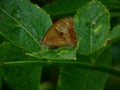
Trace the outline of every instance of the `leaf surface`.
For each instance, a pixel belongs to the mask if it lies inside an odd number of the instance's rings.
[[[92,1],[86,4],[78,10],[75,16],[74,15],[75,27],[77,32],[77,36],[82,38],[82,41],[80,43],[80,47],[78,51],[79,53],[83,55],[87,55],[91,54],[96,51],[104,47],[105,47],[107,40],[107,36],[109,32],[110,26],[110,18],[108,10],[99,2],[95,1]]]
[[[40,64],[39,66],[32,63],[25,64],[23,63],[26,63],[21,61],[25,61],[23,60],[30,62],[28,61],[32,60],[36,61],[35,57],[34,59],[30,57],[26,56],[25,55],[25,51],[22,51],[24,50],[14,46],[8,42],[2,42],[4,43],[0,44],[0,67],[1,65],[0,70],[0,87],[1,87],[3,79],[3,76],[4,78],[4,80],[11,89],[12,90],[38,90],[40,83],[41,70],[42,66]],[[21,62],[22,64],[23,65],[19,65],[19,63],[17,62]],[[3,75],[4,72],[4,76]]]
[[[41,66],[29,65],[25,65],[27,66],[23,66],[13,67],[15,66],[11,67],[13,66],[9,67],[4,67],[4,75],[5,73],[4,78],[5,82],[8,84],[11,89],[12,90],[37,90],[39,89],[40,81],[41,71],[40,73],[41,69]]]
[[[1,67],[0,68],[0,90],[2,89],[2,85],[3,79],[3,71]]]
[[[26,55],[40,59],[53,60],[76,60],[76,55],[79,45],[79,43],[76,43],[78,44],[74,47],[66,47],[68,46],[64,47],[60,47],[56,49],[51,49],[47,47],[43,46],[41,50],[39,52],[27,53],[26,54]]]
[[[105,49],[104,47],[106,46],[107,38],[109,34],[110,24],[110,18],[108,10],[99,2],[97,1],[91,1],[86,4],[79,9],[74,17],[75,25],[75,26],[77,33],[78,38],[82,38],[79,49],[77,54],[77,58],[76,63],[87,63],[94,66],[98,66],[107,67],[107,68],[111,66],[111,53],[109,49]],[[104,88],[104,85],[107,78],[107,74],[102,72],[91,70],[89,70],[83,67],[73,65],[73,66],[66,67],[62,67],[60,68],[60,72],[57,89],[60,90],[100,90]],[[99,78],[100,77],[102,78]]]
[[[36,5],[31,4],[29,1],[21,0],[13,0],[9,1],[5,0],[1,0],[0,7],[0,34],[2,35],[10,41],[15,45],[23,49],[31,52],[35,51],[39,51],[40,49],[40,44],[39,42],[42,38],[45,33],[52,24],[51,20],[47,13],[44,12],[41,8]]]
[[[3,60],[4,61],[7,57],[7,56],[9,53],[11,49],[10,47],[10,43],[6,42],[4,42],[0,44],[0,60],[1,64]]]
[[[60,73],[59,77],[57,90],[102,90],[104,87],[105,82],[107,78],[108,74],[102,72],[91,70],[89,70],[83,67],[72,65],[74,66],[65,67],[61,67],[60,69]],[[110,53],[109,49],[107,49],[99,56],[95,65],[97,66],[110,67],[111,65],[111,56],[110,58],[111,53]],[[84,60],[87,60],[87,58],[85,59],[84,57]],[[77,57],[80,58],[82,57]]]

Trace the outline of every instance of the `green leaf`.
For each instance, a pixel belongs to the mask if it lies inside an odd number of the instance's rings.
[[[9,41],[7,40],[6,40],[1,34],[0,37],[0,44],[5,41]]]
[[[35,57],[34,59],[30,57],[26,56],[25,55],[25,51],[23,51],[23,50],[19,48],[14,46],[8,42],[2,42],[4,43],[0,44],[0,66],[2,66],[3,68],[0,67],[0,88],[1,86],[3,77],[2,74],[3,72],[1,71],[4,71],[4,77],[5,81],[9,86],[11,89],[12,90],[38,90],[40,83],[41,67],[42,69],[41,65],[37,66],[29,63],[30,64],[25,64],[25,62],[21,63],[23,64],[19,66],[19,62],[25,61],[23,60],[30,62],[28,61],[32,60],[36,61]],[[11,63],[12,61],[13,63],[13,64]]]
[[[23,66],[13,67],[15,66],[9,67],[4,67],[4,75],[5,73],[4,78],[5,82],[8,84],[11,89],[12,90],[37,90],[39,89],[40,81],[41,71],[40,73],[41,69],[41,66],[29,65],[25,65],[27,66]]]
[[[69,67],[66,67],[68,66],[62,67],[60,69],[60,73],[59,77],[57,90],[103,90],[105,82],[107,78],[108,74],[102,72],[90,70],[83,67],[73,65]],[[109,67],[111,66],[111,54],[109,50],[110,49],[106,49],[98,58],[96,64],[95,64],[96,66]],[[85,59],[84,57],[84,60],[87,60],[88,58]],[[79,56],[78,59],[80,58]]]
[[[99,0],[104,4],[111,10],[120,9],[120,0]]]
[[[120,25],[116,26],[115,26],[111,32],[110,30],[110,33],[108,37],[108,39],[111,39],[109,40],[114,39],[115,39],[119,37],[120,37]]]
[[[28,56],[25,55],[25,51],[23,49],[16,47],[10,43],[8,42],[2,42],[4,43],[0,44],[0,59],[1,57],[0,62],[3,63],[6,61],[10,61],[8,62],[13,61],[15,62],[16,61],[23,61],[25,59],[26,61],[28,57]],[[31,59],[29,58],[28,60],[31,60],[32,58]]]
[[[15,45],[23,49],[31,52],[35,51],[39,51],[40,49],[40,45],[38,41],[42,38],[45,33],[52,24],[50,17],[39,7],[36,5],[31,4],[29,1],[21,0],[9,0],[11,1],[5,0],[1,0],[0,7],[0,34],[2,35],[10,41]]]
[[[45,11],[51,15],[53,17],[58,17],[56,18],[63,16],[72,14],[76,12],[79,7],[83,5],[86,1],[90,1],[88,0],[56,0],[56,1],[47,5],[43,7]]]
[[[51,15],[53,17],[58,17],[56,18],[70,15],[73,15],[77,10],[78,9],[83,5],[89,1],[92,1],[90,0],[56,0],[51,3],[49,3],[43,7],[45,11]],[[113,0],[115,1],[111,0],[98,0],[101,1],[108,9],[112,10],[117,10],[118,8],[118,11],[113,11],[112,13],[113,17],[114,16],[116,15],[113,15],[113,13],[116,14],[118,15],[116,16],[120,15],[119,11],[120,7],[120,0]],[[71,3],[73,4],[70,4]]]
[[[10,47],[10,43],[6,42],[2,42],[4,43],[0,44],[0,62],[4,61],[7,57],[7,56],[9,53],[11,49]]]
[[[77,36],[80,37],[82,37],[82,41],[81,41],[79,50],[77,51],[81,54],[86,55],[91,54],[96,51],[102,48],[106,45],[107,36],[109,32],[110,26],[110,16],[108,11],[100,2],[96,1],[92,1],[86,4],[78,10],[75,16],[74,15],[75,27],[77,32]]]
[[[60,48],[56,50],[49,49],[43,50],[39,51],[41,52],[27,53],[26,55],[38,58],[39,59],[53,60],[63,60],[61,59],[66,60],[64,59],[68,60],[72,60],[70,59],[75,60],[76,60],[76,56],[75,58],[76,53],[76,49],[74,48],[67,47],[63,47],[61,48]]]
[[[3,76],[3,71],[1,67],[0,68],[0,90],[1,90],[2,86]]]

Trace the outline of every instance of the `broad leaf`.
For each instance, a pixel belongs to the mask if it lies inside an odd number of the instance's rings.
[[[104,87],[105,82],[107,78],[108,74],[102,72],[89,70],[89,69],[79,66],[72,65],[74,66],[65,67],[61,67],[60,69],[60,73],[59,77],[57,90],[102,90]],[[110,67],[111,65],[111,54],[109,50],[110,49],[107,49],[99,56],[95,65],[97,66]],[[89,59],[87,57],[86,59],[84,58],[85,61]],[[78,57],[78,59],[83,59],[80,57]]]
[[[0,34],[2,35],[10,41],[15,45],[26,50],[31,52],[35,51],[39,51],[40,49],[40,45],[38,41],[42,38],[45,33],[52,24],[50,17],[39,7],[36,5],[31,4],[29,1],[23,0],[1,0],[0,3]]]
[[[37,60],[34,58],[34,59],[30,57],[26,56],[25,55],[25,51],[23,51],[23,50],[19,48],[14,46],[8,42],[3,42],[0,46],[0,59],[1,57],[0,64],[1,62],[0,66],[4,67],[2,68],[0,68],[0,88],[1,86],[3,77],[4,77],[5,82],[6,82],[11,89],[12,90],[38,90],[40,83],[41,68],[42,68],[41,66],[37,66],[32,64],[23,64],[26,63],[21,61],[24,61],[24,60],[29,62],[31,60],[35,60],[33,61]],[[3,74],[2,74],[3,72],[1,71],[5,71],[4,72],[4,76],[2,76]],[[21,62],[22,63],[22,67],[19,63]]]
[[[40,81],[41,72],[39,71],[41,71],[41,67],[40,66],[30,65],[25,65],[27,66],[23,66],[13,67],[15,66],[9,67],[4,67],[4,75],[5,73],[4,78],[5,82],[8,84],[11,89],[12,90],[37,90],[39,89]]]
[[[23,49],[16,47],[10,43],[8,42],[2,42],[4,43],[0,44],[0,59],[1,57],[0,62],[2,63],[6,62],[7,60],[7,62],[11,61],[15,61],[13,62],[18,61],[24,61],[22,60],[26,59],[26,61],[28,57],[25,55],[25,51]],[[29,58],[28,60],[31,60],[32,58],[31,59]]]
[[[102,48],[106,45],[107,38],[108,32],[109,34],[110,24],[110,18],[108,10],[99,2],[95,1],[92,1],[86,4],[78,10],[75,16],[74,15],[75,27],[77,32],[77,36],[80,37],[82,37],[82,41],[81,41],[79,50],[78,51],[80,54],[87,55],[91,54],[96,51]]]

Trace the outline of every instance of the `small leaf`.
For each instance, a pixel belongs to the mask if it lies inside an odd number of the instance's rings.
[[[120,25],[116,26],[115,26],[111,32],[110,30],[110,33],[108,37],[108,39],[111,39],[109,40],[114,39],[115,39],[119,37],[120,37]]]
[[[38,58],[39,59],[55,60],[76,60],[76,53],[78,49],[79,45],[79,44],[81,40],[82,39],[78,39],[79,41],[78,41],[76,46],[74,47],[60,47],[56,49],[51,49],[47,47],[43,46],[42,46],[40,51],[39,52],[27,53],[26,54],[26,55]]]
[[[110,16],[108,11],[100,2],[96,1],[92,1],[86,4],[78,10],[75,16],[74,15],[75,27],[77,32],[77,36],[80,37],[82,37],[82,39],[79,50],[77,51],[81,54],[86,55],[91,54],[97,50],[98,50],[105,46],[106,41],[108,33],[109,33],[110,25]]]
[[[15,45],[23,49],[31,52],[35,51],[39,51],[40,49],[40,45],[38,41],[42,38],[45,33],[52,24],[50,17],[39,7],[36,5],[31,4],[29,1],[23,0],[9,0],[11,1],[5,0],[1,0],[0,7],[0,34],[2,35],[10,41]]]
[[[25,54],[27,55],[38,58],[38,59],[42,59],[53,60],[76,60],[76,48],[65,47],[61,47],[61,48],[55,50],[47,49],[41,50],[40,52],[30,53]]]

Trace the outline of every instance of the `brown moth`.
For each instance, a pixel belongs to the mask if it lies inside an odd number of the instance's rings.
[[[51,26],[44,37],[41,41],[43,44],[47,46],[52,48],[56,47],[65,46],[69,46],[74,47],[76,45],[77,39],[76,41],[77,36],[76,38],[76,33],[74,29],[74,23],[72,17],[68,17],[66,18],[65,18],[58,20],[55,24]]]

